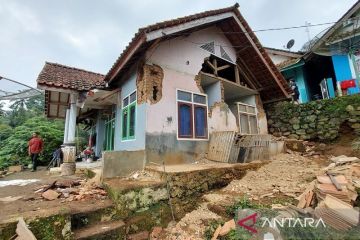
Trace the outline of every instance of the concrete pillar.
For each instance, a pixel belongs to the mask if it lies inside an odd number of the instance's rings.
[[[69,121],[70,109],[68,109],[66,110],[65,125],[64,134],[64,138],[63,142],[64,144],[68,142],[68,133]]]
[[[76,96],[75,94],[71,94],[70,101],[70,109],[67,110],[67,114],[66,117],[68,121],[65,126],[65,128],[67,124],[66,138],[66,142],[64,142],[64,146],[65,145],[62,149],[63,153],[63,163],[61,167],[61,174],[64,175],[71,175],[75,174],[76,166],[75,162],[76,158],[75,136],[76,130],[76,119],[77,115]]]
[[[67,140],[67,144],[70,145],[75,145],[75,141],[76,125],[77,110],[76,101],[76,96],[75,94],[71,94],[70,108],[68,129]]]

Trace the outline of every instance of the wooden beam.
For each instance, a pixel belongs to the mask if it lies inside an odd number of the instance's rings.
[[[245,76],[246,74],[249,79],[247,79],[248,81],[248,83],[252,88],[257,89],[262,86],[258,83],[258,82],[256,78],[252,73],[243,60],[239,57],[238,56],[238,60],[239,62],[246,72],[244,70],[243,73]],[[249,77],[250,74],[250,79]],[[256,86],[257,85],[259,86]]]
[[[220,71],[228,68],[232,66],[228,64],[227,64],[225,65],[224,65],[220,67],[217,68],[217,71]]]
[[[215,58],[213,59],[214,73],[217,77],[218,75],[217,60],[216,58]]]
[[[215,72],[215,66],[208,60],[206,60],[206,62]]]
[[[113,90],[101,97],[99,97],[93,100],[96,102],[102,101],[116,93],[117,93],[122,89],[118,88],[114,90]]]
[[[60,105],[58,103],[57,108],[57,112],[56,116],[59,116]],[[60,102],[61,98],[61,92],[58,92],[58,102]]]
[[[253,48],[256,52],[262,61],[265,65],[272,76],[282,91],[284,95],[288,98],[291,96],[289,94],[278,78],[265,58],[260,51],[258,47],[253,40],[250,35],[245,28],[238,17],[234,14],[235,16],[234,18],[238,24],[242,32],[244,32],[245,35],[248,40],[253,47]],[[255,37],[256,39],[256,36]]]

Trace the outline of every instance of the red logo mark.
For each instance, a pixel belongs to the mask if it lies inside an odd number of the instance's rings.
[[[252,227],[256,223],[257,213],[255,213],[253,214],[248,216],[244,218],[239,220],[239,221],[236,223],[240,226],[244,228],[253,233],[257,233],[257,230],[256,229]],[[250,225],[246,225],[245,223],[250,220],[252,220],[252,224]]]

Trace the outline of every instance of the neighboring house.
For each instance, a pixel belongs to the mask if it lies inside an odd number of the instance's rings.
[[[300,103],[305,103],[311,100],[311,97],[308,90],[308,84],[305,77],[305,70],[304,68],[305,62],[302,58],[305,53],[299,52],[293,52],[286,50],[277,49],[271,48],[265,48],[266,51],[271,59],[281,72],[288,83],[292,78],[298,87],[300,95],[299,98]]]
[[[285,50],[270,48],[265,48],[269,56],[273,61],[281,72],[287,81],[293,78],[298,87],[300,95],[299,99],[300,103],[305,103],[314,100],[325,98],[330,98],[335,97],[335,89],[336,84],[332,58],[328,56],[323,56],[310,52],[305,53],[301,52],[292,52]]]
[[[141,169],[147,164],[152,163],[163,164],[191,163],[207,151],[210,137],[214,132],[229,131],[236,131],[242,134],[267,134],[267,122],[263,104],[290,98],[288,84],[269,57],[247,23],[238,10],[238,4],[232,7],[209,11],[168,21],[162,22],[139,29],[135,36],[105,76],[56,64],[46,63],[38,79],[38,87],[46,90],[47,117],[66,118],[64,143],[73,145],[75,133],[74,118],[92,127],[96,133],[96,151],[98,155],[103,152],[105,177],[124,175],[132,171]]]
[[[312,46],[311,51],[316,54],[324,56],[330,56],[332,60],[336,81],[335,87],[345,94],[355,94],[360,92],[359,84],[360,78],[360,23],[360,1],[358,1],[340,18],[338,22],[325,32]]]

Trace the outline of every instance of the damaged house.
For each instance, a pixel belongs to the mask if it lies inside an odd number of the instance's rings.
[[[243,135],[267,134],[267,122],[263,104],[290,98],[288,85],[283,77],[265,51],[236,6],[210,11],[154,24],[140,29],[106,75],[98,74],[53,63],[46,63],[38,79],[38,87],[46,91],[46,113],[49,118],[66,118],[64,144],[73,144],[75,137],[75,124],[81,122],[87,124],[93,133],[96,156],[103,157],[104,177],[120,176],[142,168],[147,164],[177,164],[194,162],[198,157],[207,152],[212,135],[218,132],[233,131]]]

